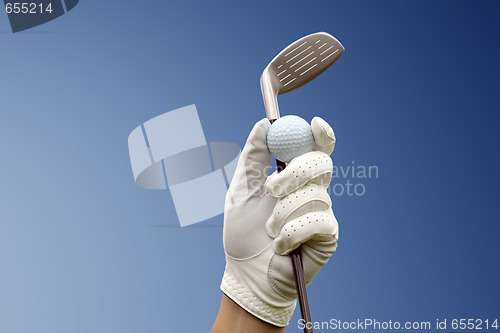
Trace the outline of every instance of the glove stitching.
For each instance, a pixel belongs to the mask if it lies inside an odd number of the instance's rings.
[[[282,327],[287,326],[295,308],[295,304],[282,309],[274,308],[264,303],[249,290],[242,285],[226,270],[220,288],[226,295],[241,307],[250,313],[262,320],[271,324]],[[254,311],[245,304],[249,298],[251,298],[250,304],[257,303],[254,308],[259,310],[258,312]],[[244,297],[245,302],[241,301],[233,296],[232,292],[235,292],[239,295]],[[251,297],[244,296],[243,293],[247,294]]]
[[[281,199],[299,190],[304,187],[309,183],[313,183],[317,185],[324,186],[323,184],[317,184],[313,181],[327,174],[328,174],[332,175],[332,171],[328,170],[324,170],[324,171],[320,173],[314,174],[306,179],[300,181],[296,189],[288,193],[289,192],[281,193],[282,194],[273,193],[273,185],[267,186],[267,190],[274,198]],[[298,178],[298,176],[295,177]],[[331,175],[330,178],[331,180]]]
[[[279,213],[280,209],[286,210],[286,206],[285,201],[289,201],[290,206],[292,204],[292,200],[289,199],[290,196],[296,195],[296,197],[303,196],[299,193],[303,191],[305,195],[305,191],[310,188],[310,183],[296,190],[285,197],[279,199],[275,207],[271,216],[266,224],[276,224],[271,221],[277,220]],[[326,194],[327,200],[320,197],[316,197],[310,198],[303,202],[298,206],[293,209],[284,217],[280,226],[281,230],[285,224],[289,222],[288,219],[292,214],[302,207],[307,204],[315,201],[324,203],[328,208],[321,210],[316,211],[328,211],[331,207],[331,199],[327,192]],[[268,231],[268,235],[273,238],[279,237],[280,230],[273,231],[271,227]],[[323,190],[319,189],[320,194],[323,195]],[[318,186],[322,186],[323,185],[314,184]],[[313,191],[313,188],[310,189]],[[299,216],[295,218],[299,218]],[[273,218],[273,220],[270,219]]]
[[[328,202],[320,198],[312,198],[304,202],[299,206],[289,212],[283,221],[284,221],[283,225],[284,225],[288,222],[291,222],[287,220],[291,214],[298,210],[298,209],[303,207],[306,204],[310,203],[314,201],[317,201],[325,203],[325,204],[329,207],[321,211],[325,211],[329,209],[330,209],[330,202]],[[300,216],[296,217],[298,218],[302,217]]]

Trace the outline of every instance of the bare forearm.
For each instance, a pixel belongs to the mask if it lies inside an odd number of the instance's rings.
[[[284,329],[267,323],[252,315],[240,307],[225,295],[223,295],[218,315],[211,331],[211,333],[284,333]]]

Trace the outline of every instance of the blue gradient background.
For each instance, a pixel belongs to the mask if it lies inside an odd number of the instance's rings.
[[[331,122],[339,141],[333,157],[337,165],[378,165],[381,177],[365,181],[367,195],[334,197],[334,209],[341,226],[339,250],[308,290],[314,320],[373,318],[380,320],[434,320],[438,318],[500,318],[498,130],[499,48],[498,40],[500,7],[496,1],[222,1],[147,2],[86,0],[60,18],[32,30],[12,35],[6,15],[0,15],[1,64],[0,89],[0,150],[0,332],[207,332],[214,321],[221,296],[219,285],[225,265],[222,244],[222,215],[196,226],[180,229],[169,192],[141,190],[134,183],[128,157],[127,136],[137,125],[164,112],[196,103],[208,141],[231,141],[242,145],[253,124],[264,116],[259,84],[260,72],[287,43],[312,32],[328,31],[346,46],[345,54],[329,71],[301,89],[279,98],[282,114],[299,114],[309,120],[316,114]],[[287,331],[296,332],[297,310]]]

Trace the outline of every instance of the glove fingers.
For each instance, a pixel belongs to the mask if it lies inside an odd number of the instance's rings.
[[[313,211],[321,211],[329,209],[331,206],[331,199],[326,191],[324,186],[311,183],[295,191],[279,200],[275,206],[272,214],[268,219],[266,223],[266,229],[269,236],[275,238],[278,236],[284,224],[296,218]]]
[[[312,130],[315,141],[316,146],[316,150],[322,151],[328,155],[331,155],[333,151],[335,146],[336,140],[334,132],[332,128],[326,121],[319,117],[315,117],[312,119],[311,126]]]
[[[302,259],[306,282],[308,286],[320,270],[328,261],[337,248],[338,233],[333,237],[326,241],[315,241],[311,240],[301,245]],[[297,297],[295,281],[293,270],[288,256],[283,256],[276,254],[273,257],[269,266],[268,277],[272,281],[271,285],[276,292],[286,298],[293,299]]]
[[[327,210],[325,211],[308,213],[285,224],[280,233],[273,243],[273,248],[275,252],[281,255],[284,255],[289,253],[298,247],[303,243],[310,240],[317,241],[327,241],[332,239],[338,233],[338,224],[331,210]]]
[[[336,250],[337,246],[338,234],[326,241],[318,241],[310,240],[300,246],[303,260],[303,264],[305,275],[306,281],[306,285],[309,285],[322,267],[325,265]]]
[[[238,197],[242,195],[246,197],[253,194],[261,189],[267,178],[271,163],[272,156],[267,147],[267,133],[270,127],[269,120],[265,118],[256,123],[249,135],[238,162],[229,191],[232,193],[238,193]]]
[[[269,180],[267,184],[267,190],[273,197],[280,198],[284,197],[299,189],[308,183],[312,182],[326,186],[330,183],[333,170],[333,163],[330,157],[325,153],[317,151],[313,151],[297,157],[292,160],[283,171],[278,174],[273,175]]]

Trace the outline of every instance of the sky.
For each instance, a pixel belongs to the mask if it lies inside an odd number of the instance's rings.
[[[500,302],[499,239],[498,114],[499,65],[498,16],[500,7],[496,1],[281,1],[203,1],[151,2],[82,0],[73,10],[55,20],[23,32],[12,34],[7,15],[0,15],[1,62],[0,91],[0,183],[0,332],[207,332],[215,319],[222,294],[219,288],[225,264],[222,242],[222,215],[190,227],[180,228],[169,191],[139,189],[134,182],[126,142],[131,131],[147,120],[180,107],[196,104],[207,141],[233,142],[242,147],[252,126],[265,116],[259,83],[260,74],[271,59],[290,43],[303,36],[318,31],[330,32],[345,46],[345,53],[331,68],[308,85],[279,97],[281,115],[296,114],[309,121],[319,115],[332,125],[338,140],[332,158],[336,167],[375,167],[378,173],[370,178],[340,176],[332,180],[339,190],[349,181],[364,188],[363,195],[332,194],[333,209],[340,225],[339,248],[308,289],[313,321],[372,319],[383,321],[430,321],[459,318],[499,319]],[[297,310],[286,332],[300,332],[296,324],[300,316]]]

